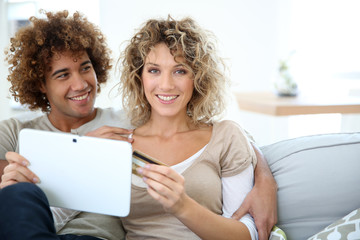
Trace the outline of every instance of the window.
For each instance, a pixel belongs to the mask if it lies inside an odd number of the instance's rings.
[[[360,88],[360,33],[359,29],[360,17],[360,1],[354,0],[333,1],[325,0],[293,0],[291,9],[290,40],[290,47],[296,51],[293,61],[293,73],[301,87],[307,91],[316,91],[320,93],[327,91],[341,92],[347,94],[353,89]]]

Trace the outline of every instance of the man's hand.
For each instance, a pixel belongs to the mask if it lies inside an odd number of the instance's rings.
[[[128,137],[132,132],[133,134],[133,130],[131,130],[115,127],[105,126],[103,126],[86,134],[86,136],[88,136],[102,138],[117,140],[126,141],[130,143],[134,142],[133,141],[133,139]]]
[[[2,176],[4,172],[4,168],[8,165],[8,162],[6,160],[0,159],[0,184],[1,182],[1,176]]]
[[[22,156],[17,153],[13,152],[7,152],[5,156],[9,164],[4,168],[4,173],[1,178],[2,180],[0,184],[0,188],[3,188],[10,185],[20,182],[26,182],[37,183],[39,182],[39,178],[32,172],[27,167],[29,164],[28,160],[26,159]]]
[[[253,188],[246,197],[243,202],[239,209],[233,214],[232,218],[239,220],[243,216],[247,213],[250,213],[254,219],[258,232],[259,236],[259,240],[268,240],[271,230],[277,221],[277,185],[273,177],[265,159],[260,150],[253,144],[253,147],[257,157],[257,165],[255,169],[255,184]]]
[[[255,184],[253,189],[249,193],[244,200],[244,201],[238,210],[233,214],[232,218],[239,220],[243,216],[249,212],[254,219],[256,227],[257,227],[259,236],[259,240],[268,240],[271,230],[277,221],[277,201],[276,190],[274,190],[272,186],[268,187],[264,186],[260,186]]]

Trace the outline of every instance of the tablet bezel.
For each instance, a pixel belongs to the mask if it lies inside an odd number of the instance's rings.
[[[39,187],[43,190],[47,197],[51,206],[71,209],[81,211],[91,212],[116,216],[127,216],[130,210],[131,188],[132,158],[132,148],[130,143],[122,141],[91,137],[74,135],[69,133],[53,132],[31,129],[21,129],[19,137],[19,153],[30,161],[29,169],[35,173],[40,179]]]

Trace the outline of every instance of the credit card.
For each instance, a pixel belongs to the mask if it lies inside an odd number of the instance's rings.
[[[139,177],[143,177],[141,175],[137,173],[136,168],[140,167],[144,167],[147,164],[152,164],[168,166],[166,164],[148,155],[137,150],[135,150],[133,151],[132,160],[132,173],[139,176]]]

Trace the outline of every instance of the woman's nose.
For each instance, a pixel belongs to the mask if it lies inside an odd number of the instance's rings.
[[[174,81],[173,77],[171,73],[167,73],[169,74],[163,74],[160,79],[159,83],[159,87],[160,89],[165,91],[168,90],[174,89],[175,85],[174,86]]]

